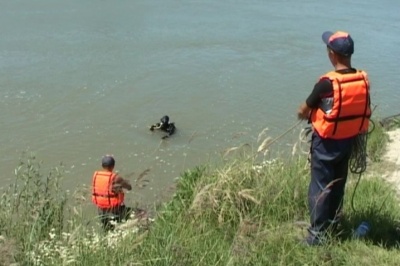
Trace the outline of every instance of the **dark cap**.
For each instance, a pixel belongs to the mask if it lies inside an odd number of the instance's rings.
[[[110,155],[107,155],[103,157],[102,160],[102,167],[111,167],[115,166],[115,162],[114,158]]]
[[[336,53],[347,57],[353,54],[354,50],[354,44],[353,40],[350,35],[346,32],[338,31],[334,33],[330,32],[331,31],[327,31],[322,34],[322,39],[325,44]]]

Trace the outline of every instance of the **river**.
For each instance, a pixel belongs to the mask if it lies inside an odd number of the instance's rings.
[[[0,141],[2,149],[0,182],[4,185],[14,178],[13,173],[23,151],[34,152],[45,168],[56,166],[61,162],[65,165],[65,187],[73,190],[78,184],[90,184],[92,172],[99,168],[102,154],[113,154],[117,161],[116,170],[131,177],[132,182],[142,172],[148,168],[148,186],[134,193],[137,200],[152,200],[160,198],[166,188],[184,171],[198,165],[219,161],[226,149],[247,143],[256,150],[258,134],[268,126],[270,136],[275,137],[296,123],[296,110],[309,94],[318,77],[331,69],[321,37],[323,31],[344,30],[350,32],[355,42],[354,67],[368,71],[371,81],[372,100],[378,117],[399,113],[397,86],[400,82],[398,53],[400,45],[400,2],[396,0],[371,1],[265,0],[234,1],[132,0],[107,1],[81,0],[2,0],[0,4]],[[148,126],[159,121],[163,115],[169,115],[178,130],[171,138],[161,142],[162,135],[148,131]],[[283,150],[292,144],[293,137],[280,142],[275,147]]]

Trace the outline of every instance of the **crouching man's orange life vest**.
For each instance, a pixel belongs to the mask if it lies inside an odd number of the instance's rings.
[[[314,129],[321,138],[342,139],[355,136],[360,133],[365,133],[368,131],[369,121],[371,114],[370,104],[369,83],[367,75],[364,71],[359,70],[355,73],[341,74],[334,71],[329,72],[321,77],[320,80],[327,79],[331,81],[333,88],[333,99],[331,99],[331,109],[325,110],[322,108],[313,109],[311,113],[311,122]]]
[[[114,193],[112,190],[113,182],[117,175],[115,173],[106,171],[96,171],[93,176],[92,183],[92,202],[100,208],[109,208],[121,205],[124,201],[124,193],[122,192],[118,193]]]

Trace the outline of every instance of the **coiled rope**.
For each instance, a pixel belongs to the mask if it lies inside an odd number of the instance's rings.
[[[349,169],[351,173],[357,174],[361,174],[366,171],[367,163],[367,145],[368,133],[363,133],[356,136],[352,144],[352,148],[351,155],[349,161]]]
[[[349,168],[350,172],[359,175],[354,189],[352,194],[351,201],[351,207],[354,212],[356,212],[354,205],[354,197],[362,176],[362,173],[366,172],[367,164],[367,145],[368,135],[372,133],[375,128],[374,121],[370,120],[371,125],[370,130],[366,133],[359,134],[354,140],[352,146],[352,150],[349,161]]]
[[[352,194],[351,201],[351,207],[353,211],[355,211],[354,204],[354,197],[359,184],[361,179],[362,173],[366,172],[367,164],[367,145],[368,135],[372,133],[375,128],[375,123],[371,120],[370,121],[371,124],[369,132],[358,135],[354,140],[352,145],[352,149],[349,161],[349,169],[351,173],[359,175],[354,189]],[[312,128],[309,126],[302,129],[299,135],[300,145],[300,149],[301,153],[310,155],[310,146],[311,140],[309,137],[312,132]],[[307,150],[304,149],[305,143],[309,144]]]

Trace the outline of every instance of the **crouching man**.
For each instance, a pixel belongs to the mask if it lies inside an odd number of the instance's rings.
[[[94,172],[92,180],[92,202],[98,207],[98,211],[103,228],[107,231],[115,229],[111,221],[120,222],[130,217],[132,210],[124,205],[124,193],[123,189],[129,190],[133,189],[129,182],[118,175],[117,173],[113,172],[115,165],[115,160],[111,155],[107,155],[102,158],[102,170]]]

